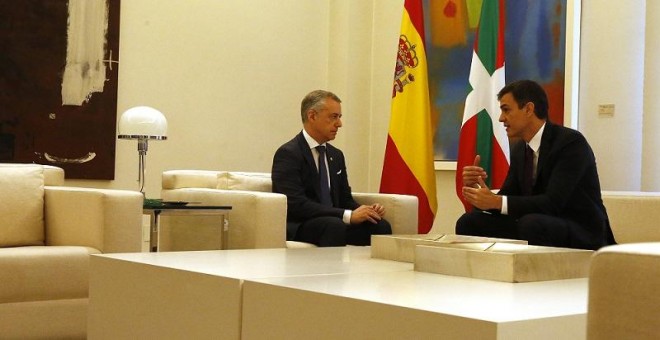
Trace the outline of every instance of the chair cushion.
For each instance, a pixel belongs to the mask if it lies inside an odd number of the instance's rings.
[[[44,178],[42,166],[19,166],[15,167],[7,166],[0,167],[0,212],[0,247],[36,245],[44,245]]]
[[[227,189],[232,190],[258,191],[263,192],[272,192],[272,181],[269,173],[257,173],[233,172],[229,172],[227,178]]]
[[[654,192],[614,191],[603,191],[602,196],[603,202],[607,210],[612,230],[616,239],[617,243],[656,242],[660,242],[660,230],[656,224],[660,217],[660,210],[658,206],[660,203],[660,193]]]
[[[218,188],[218,184],[222,177],[223,172],[204,170],[169,170],[162,173],[162,189],[169,190],[183,188],[207,188],[211,189]]]
[[[65,299],[86,298],[88,295],[89,255],[101,253],[94,248],[71,246],[30,246],[26,247],[0,248],[0,282],[2,282],[2,289],[0,289],[0,304],[18,302],[39,301]]]

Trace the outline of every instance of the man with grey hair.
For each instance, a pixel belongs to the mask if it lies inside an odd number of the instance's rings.
[[[391,234],[391,225],[383,218],[385,211],[381,204],[360,205],[353,199],[348,181],[344,155],[340,150],[327,143],[335,138],[338,130],[342,125],[341,100],[332,92],[317,90],[306,95],[301,104],[302,131],[291,140],[280,147],[274,155],[272,169],[273,192],[285,194],[287,198],[287,240],[307,242],[322,246],[369,245],[372,234]]]

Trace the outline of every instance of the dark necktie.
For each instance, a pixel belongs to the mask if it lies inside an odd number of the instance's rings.
[[[530,146],[526,143],[525,152],[524,168],[523,177],[523,195],[532,195],[533,181],[534,156],[534,152]]]
[[[330,192],[330,187],[328,181],[328,173],[326,167],[325,157],[326,147],[322,145],[316,147],[319,154],[319,159],[318,157],[320,184],[321,195],[320,199],[321,203],[328,206],[332,206],[332,202]]]

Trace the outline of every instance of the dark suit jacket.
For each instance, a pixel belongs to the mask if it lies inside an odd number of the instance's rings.
[[[607,213],[602,201],[600,187],[595,158],[592,150],[585,138],[580,132],[547,122],[541,140],[535,183],[532,196],[521,196],[524,163],[525,143],[522,141],[512,146],[510,168],[499,194],[508,196],[508,214],[515,218],[532,213],[546,214],[577,222],[579,229],[570,231],[573,244],[571,245],[596,249],[602,246],[615,243],[609,223]]]
[[[323,216],[335,216],[341,219],[345,210],[354,210],[360,205],[353,199],[347,176],[344,155],[340,150],[327,143],[326,157],[328,162],[328,170],[329,174],[333,207],[325,206],[320,203],[320,184],[318,170],[308,143],[301,132],[291,140],[280,147],[274,155],[272,169],[272,176],[273,192],[285,194],[287,198],[287,239],[291,240],[301,223],[311,218]]]

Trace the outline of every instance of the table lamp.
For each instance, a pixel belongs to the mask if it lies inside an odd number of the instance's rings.
[[[128,109],[121,116],[118,126],[118,139],[138,139],[139,167],[138,179],[140,191],[144,196],[145,170],[145,158],[148,148],[148,140],[163,140],[167,139],[167,120],[161,112],[153,108],[145,106],[139,106]]]

